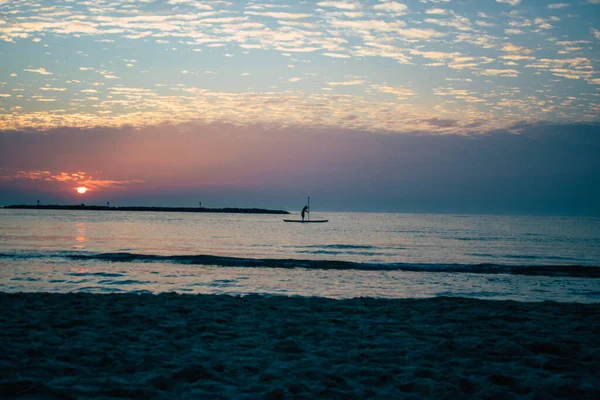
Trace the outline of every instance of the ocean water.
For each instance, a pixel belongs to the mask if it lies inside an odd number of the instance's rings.
[[[157,292],[249,294],[254,293],[336,297],[414,297],[455,296],[526,301],[542,300],[600,302],[600,218],[364,213],[313,213],[312,219],[330,219],[326,224],[285,224],[281,215],[209,214],[154,212],[19,210],[0,209],[0,291],[101,292]]]

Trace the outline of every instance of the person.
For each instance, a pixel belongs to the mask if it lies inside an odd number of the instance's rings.
[[[305,215],[306,212],[310,212],[308,210],[308,206],[304,206],[304,207],[301,212],[302,221],[304,221]]]

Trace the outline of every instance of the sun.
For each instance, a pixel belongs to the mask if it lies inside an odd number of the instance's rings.
[[[83,194],[88,190],[86,187],[79,187],[76,189],[78,193]]]

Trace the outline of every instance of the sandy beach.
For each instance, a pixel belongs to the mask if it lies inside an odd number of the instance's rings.
[[[334,300],[321,298],[160,294],[156,295],[32,294],[0,294],[0,398],[53,399],[118,397],[129,398],[442,398],[600,398],[600,342],[600,304],[528,303],[450,298],[393,300],[377,299]]]

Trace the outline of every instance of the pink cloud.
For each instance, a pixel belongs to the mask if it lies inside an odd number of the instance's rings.
[[[144,180],[122,180],[100,179],[94,179],[93,176],[81,171],[75,172],[65,172],[53,173],[47,170],[20,170],[15,173],[5,170],[0,173],[0,179],[5,180],[19,180],[40,181],[49,182],[68,183],[80,186],[84,186],[89,189],[110,188],[123,188],[130,184],[135,184],[144,183]]]

